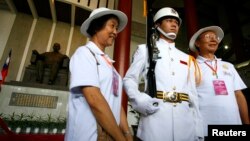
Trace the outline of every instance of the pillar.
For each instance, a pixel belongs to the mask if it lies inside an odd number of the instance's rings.
[[[188,41],[189,41],[193,34],[197,31],[198,31],[198,25],[197,14],[196,9],[195,0],[184,0],[184,8],[185,18],[187,30]],[[194,56],[196,56],[198,55],[191,51],[190,50],[190,54]]]
[[[132,6],[132,0],[119,0],[118,6],[118,10],[120,10],[126,14],[128,18],[128,22],[127,25],[123,31],[119,33],[114,45],[114,52],[113,57],[115,61],[114,66],[118,72],[122,77],[123,78],[129,66],[130,58],[130,50],[131,32]],[[124,90],[123,89],[122,98],[122,105],[125,111],[126,113],[127,111],[127,107],[128,99],[126,94]]]

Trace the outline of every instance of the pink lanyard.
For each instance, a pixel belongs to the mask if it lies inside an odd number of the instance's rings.
[[[207,61],[205,61],[205,64],[211,69],[213,73],[211,74],[216,75],[217,79],[218,78],[217,71],[217,60],[215,60],[215,67],[212,66],[207,63]]]
[[[118,96],[118,91],[119,81],[119,77],[114,70],[114,68],[113,68],[113,72],[111,73],[113,73],[112,84],[113,94],[116,96]],[[106,57],[103,55],[101,55],[109,66],[112,67],[113,67],[113,66],[111,61]]]
[[[103,55],[101,55],[109,66],[112,67],[113,66],[111,61],[109,60],[108,59],[108,58]]]

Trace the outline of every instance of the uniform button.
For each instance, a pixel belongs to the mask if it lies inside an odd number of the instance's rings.
[[[175,75],[175,72],[172,72],[172,75]]]
[[[171,50],[170,46],[169,49],[170,50]]]
[[[173,57],[172,59],[171,57],[171,61],[174,61]]]

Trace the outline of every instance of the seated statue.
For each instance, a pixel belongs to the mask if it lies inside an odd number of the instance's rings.
[[[38,53],[37,50],[34,50],[32,51],[33,55],[36,55],[36,64],[35,62],[36,68],[36,81],[40,83],[43,83],[44,71],[45,68],[49,68],[50,69],[49,78],[48,82],[46,82],[50,85],[53,85],[57,76],[59,69],[63,67],[64,60],[67,59],[69,60],[69,57],[60,53],[59,51],[60,49],[60,45],[59,43],[55,43],[53,46],[53,52],[45,52],[41,54]]]

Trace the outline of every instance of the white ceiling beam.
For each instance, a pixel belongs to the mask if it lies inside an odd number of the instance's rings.
[[[52,20],[53,22],[57,22],[56,11],[55,4],[55,0],[49,0],[51,13],[52,16]]]
[[[34,18],[34,19],[38,19],[38,16],[36,8],[33,0],[27,0],[32,14]]]
[[[75,5],[71,5],[71,27],[74,27],[75,23],[75,16],[76,6]]]
[[[16,14],[17,12],[17,10],[12,0],[5,0],[12,13]]]

